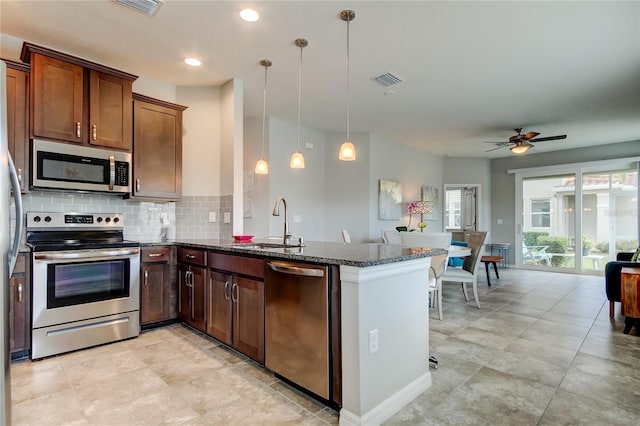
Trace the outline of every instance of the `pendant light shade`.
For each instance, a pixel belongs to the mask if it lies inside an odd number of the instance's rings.
[[[303,48],[308,45],[308,41],[304,38],[300,38],[295,40],[295,45],[300,48],[300,59],[299,76],[298,99],[297,133],[297,149],[295,153],[291,156],[290,163],[290,167],[294,169],[298,169],[305,168],[304,156],[300,151],[300,138],[301,116],[301,100],[302,78],[302,56]]]
[[[346,161],[354,161],[356,158],[356,153],[355,148],[350,139],[350,60],[350,37],[349,24],[355,17],[355,12],[352,10],[343,10],[340,14],[340,18],[347,23],[347,47],[346,51],[347,73],[347,81],[346,85],[347,99],[346,128],[346,138],[341,147],[339,153],[339,160]]]
[[[269,60],[265,59],[260,61],[260,65],[264,67],[265,71],[264,83],[263,100],[262,123],[262,144],[261,155],[260,160],[257,161],[255,168],[255,174],[268,174],[269,170],[268,164],[264,157],[265,130],[266,111],[267,89],[267,70],[273,63]]]

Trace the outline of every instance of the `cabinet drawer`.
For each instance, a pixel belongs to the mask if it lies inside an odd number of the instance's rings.
[[[141,253],[141,262],[143,263],[162,262],[166,262],[170,261],[170,247],[148,247],[146,248],[142,248]]]
[[[209,267],[226,271],[238,273],[254,277],[264,278],[264,260],[260,259],[219,253],[215,252],[208,252],[208,263]]]
[[[178,247],[178,253],[177,260],[178,262],[195,264],[199,265],[206,266],[206,252],[202,250]]]

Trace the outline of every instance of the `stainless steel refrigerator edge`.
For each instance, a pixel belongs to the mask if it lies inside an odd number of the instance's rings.
[[[23,222],[23,217],[18,179],[15,168],[8,151],[7,109],[6,70],[6,64],[0,60],[0,214],[0,251],[1,255],[0,264],[0,310],[2,317],[0,332],[0,356],[2,364],[0,375],[0,400],[3,425],[11,425],[10,361],[9,318],[9,280],[14,267],[18,252]],[[10,240],[10,185],[13,191],[16,213],[16,229],[12,244]]]

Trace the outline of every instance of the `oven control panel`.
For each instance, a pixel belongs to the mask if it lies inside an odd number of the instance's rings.
[[[122,214],[118,213],[73,213],[51,212],[27,212],[27,228],[32,230],[41,229],[122,229],[124,226],[124,219]]]

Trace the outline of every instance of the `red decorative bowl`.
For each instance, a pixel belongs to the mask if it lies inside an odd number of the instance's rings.
[[[235,235],[233,237],[235,241],[249,241],[255,236],[251,235]]]

